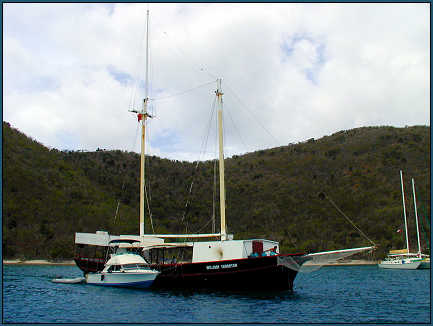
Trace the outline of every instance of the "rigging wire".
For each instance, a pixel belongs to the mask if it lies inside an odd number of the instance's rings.
[[[212,223],[212,219],[209,219],[205,225],[204,225],[199,229],[194,233],[201,233],[210,223],[211,221]],[[215,232],[214,230],[213,232]]]
[[[151,140],[150,142],[151,136],[151,131],[152,129],[150,128],[151,124],[150,121],[146,120],[147,126],[146,130],[148,131],[148,137],[146,137],[147,144],[146,148],[148,149],[148,160],[146,160],[147,165],[147,169],[148,173],[146,173],[147,181],[147,183],[145,179],[145,186],[146,184],[148,185],[149,199],[150,203],[152,198],[151,193],[151,183],[150,185],[151,167],[150,157],[151,149]]]
[[[213,153],[215,156],[213,167],[213,172],[214,176],[213,181],[213,186],[212,207],[212,215],[211,219],[212,223],[212,233],[216,233],[216,197],[217,191],[216,187],[217,183],[217,172],[216,174],[217,168],[217,146],[218,140],[219,139],[215,139],[214,146],[214,151]],[[215,119],[215,131],[218,129],[217,123],[218,125],[218,123],[217,119]],[[217,138],[219,133],[215,132],[215,133],[215,137]]]
[[[187,55],[183,49],[177,46],[177,39],[173,39],[166,31],[163,31],[162,34],[169,39],[169,43],[174,51],[171,51],[174,53],[180,58],[182,62],[186,63],[192,68],[201,74],[205,72],[211,77],[216,79],[216,77],[210,73],[208,72],[206,68],[196,66],[190,62],[189,58],[192,56],[188,55]]]
[[[294,241],[292,236],[290,232],[286,229],[287,230],[285,230],[287,234],[290,241],[294,247],[297,247],[296,241]]]
[[[114,217],[114,223],[116,223],[116,221],[119,209],[120,201],[124,193],[125,189],[126,173],[123,178],[122,186],[121,191],[120,198],[118,199],[115,216]],[[139,124],[138,123],[136,128],[133,145],[131,151],[135,148],[137,140],[138,131],[139,127],[138,129]]]
[[[201,150],[199,155],[199,159],[196,162],[195,167],[192,174],[192,180],[190,185],[187,199],[181,221],[185,223],[186,233],[188,233],[188,222],[185,218],[189,211],[192,194],[193,185],[195,180],[195,176],[198,169],[198,167],[202,153],[204,153],[206,149],[208,141],[212,123],[215,113],[214,115],[216,104],[216,97],[214,97],[211,107],[211,110],[209,120],[206,126],[205,132],[207,128],[207,134],[205,138],[202,143]]]
[[[143,56],[142,56],[144,44],[144,37],[146,29],[146,24],[144,24],[140,39],[141,41],[137,47],[137,51],[134,53],[137,53],[136,59],[135,70],[133,71],[137,71],[139,72],[143,70],[139,68],[141,67],[142,63]],[[136,104],[135,101],[136,98],[140,80],[140,73],[137,73],[133,87],[131,87],[130,101],[129,104],[131,108],[134,108]]]
[[[370,239],[368,237],[365,233],[360,230],[350,218],[345,214],[341,210],[335,203],[332,199],[327,196],[324,192],[319,193],[319,197],[323,199],[324,198],[328,199],[328,200],[334,207],[339,212],[351,223],[353,227],[357,229],[360,233],[362,235],[372,244],[376,247],[376,244]]]
[[[147,206],[148,213],[151,224],[153,234],[154,232],[155,234],[154,228],[152,214],[150,207],[151,207],[150,202],[151,204],[151,195],[150,174],[150,156],[146,161],[146,153],[145,156],[145,165],[147,162],[147,169],[148,173],[146,173],[144,183],[144,188]],[[150,152],[150,133],[151,135],[150,121],[146,120],[146,124],[147,124],[146,130],[148,131],[149,137],[146,138],[147,145],[146,148],[148,148],[148,152]],[[146,180],[147,177],[147,182]]]
[[[145,192],[145,195],[147,204],[148,212],[151,224],[153,234],[154,232],[155,234],[153,222],[152,215],[150,208],[149,199],[146,184],[144,188]]]
[[[214,178],[213,197],[213,201],[212,220],[212,232],[215,233],[216,231],[216,191],[216,181],[217,179],[216,175],[217,163],[217,159],[215,159],[214,162]],[[216,143],[215,144],[215,148],[217,148],[216,147]],[[215,154],[216,152],[216,150],[217,149],[215,149]]]
[[[151,98],[152,101],[157,101],[169,99],[173,97],[180,96],[200,88],[214,83],[215,81],[213,80],[208,82],[207,82],[191,88],[183,91],[165,96],[158,98]]]
[[[187,201],[185,206],[185,210],[182,217],[182,222],[185,222],[186,227],[186,232],[188,228],[188,224],[187,221],[185,221],[185,217],[189,210],[192,193],[192,190],[194,182],[196,171],[197,171],[200,160],[202,153],[204,153],[207,146],[210,130],[210,126],[211,126],[214,115],[216,98],[214,98],[214,100],[212,104],[212,107],[209,121],[207,125],[207,135],[204,140],[202,144],[200,153],[199,154],[199,160],[197,160],[195,167],[192,174],[192,181],[190,185],[189,190]]]
[[[277,145],[279,142],[275,136],[273,136],[271,132],[266,128],[264,126],[260,121],[260,119],[255,116],[252,111],[248,109],[248,106],[243,103],[240,98],[236,93],[229,85],[226,80],[225,82],[226,88],[230,91],[231,91],[234,96],[234,97],[239,103],[241,108],[242,108],[252,116],[253,120],[257,122],[260,126],[273,140]]]
[[[234,127],[235,132],[236,130],[237,135],[239,138],[244,147],[247,148],[247,147],[240,133],[240,130],[236,125],[234,121],[230,112],[230,110],[225,110],[224,113],[227,112],[230,119]]]

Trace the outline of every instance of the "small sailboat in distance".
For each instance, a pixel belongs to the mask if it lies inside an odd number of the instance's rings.
[[[416,198],[415,187],[415,183],[413,177],[412,179],[412,188],[413,194],[414,206],[416,222],[417,236],[418,246],[418,250],[417,254],[419,258],[422,258],[420,266],[419,264],[419,269],[429,269],[430,267],[430,256],[422,253],[420,237],[419,231],[419,227],[417,209]]]
[[[392,269],[417,269],[421,267],[422,261],[420,250],[421,250],[419,237],[418,226],[418,220],[416,212],[416,206],[414,182],[412,178],[413,191],[415,204],[415,210],[417,230],[419,250],[418,254],[411,254],[409,248],[409,240],[408,233],[406,212],[404,191],[403,176],[402,170],[400,173],[402,195],[403,207],[405,227],[406,245],[406,249],[396,250],[391,250],[385,259],[378,264],[379,268]]]

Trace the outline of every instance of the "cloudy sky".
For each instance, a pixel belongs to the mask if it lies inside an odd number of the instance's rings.
[[[385,125],[400,127],[416,125],[430,125],[430,59],[429,4],[378,4],[150,4],[150,84],[151,111],[156,115],[149,124],[150,135],[149,154],[181,160],[207,159],[215,156],[215,118],[211,117],[217,78],[221,78],[224,95],[225,151],[230,155],[294,143],[357,127]],[[147,4],[33,4],[5,3],[4,7],[3,52],[3,119],[29,136],[50,147],[73,150],[117,149],[139,151],[137,117],[127,110],[140,108],[145,89],[145,33]]]

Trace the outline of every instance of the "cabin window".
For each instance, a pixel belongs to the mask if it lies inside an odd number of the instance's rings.
[[[133,263],[135,264],[128,264],[122,265],[123,269],[126,270],[143,269],[149,269],[149,267],[145,264],[137,263],[139,264]]]
[[[111,265],[107,271],[109,272],[113,272],[120,271],[120,265],[112,265],[112,267]]]

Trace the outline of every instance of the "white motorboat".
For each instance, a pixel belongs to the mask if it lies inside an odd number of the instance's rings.
[[[104,268],[102,271],[93,273],[87,273],[85,276],[86,283],[96,285],[122,287],[145,288],[150,287],[159,273],[158,271],[151,269],[149,265],[144,258],[134,251],[134,241],[128,240],[115,240],[110,243],[111,251],[112,251],[110,259],[106,263]]]

